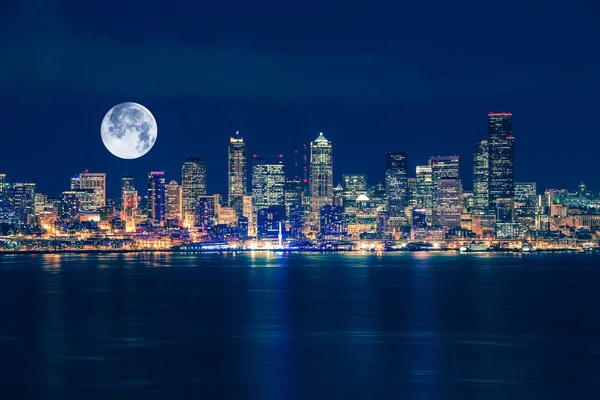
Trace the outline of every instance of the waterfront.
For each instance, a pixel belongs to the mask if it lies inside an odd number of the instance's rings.
[[[600,304],[597,293],[600,286],[600,256],[593,254],[521,254],[393,253],[375,254],[354,252],[341,254],[230,253],[218,254],[154,253],[31,255],[0,255],[0,398],[120,399],[125,398],[314,399],[580,399],[597,398],[600,386]]]

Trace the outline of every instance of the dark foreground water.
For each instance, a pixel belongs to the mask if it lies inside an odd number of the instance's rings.
[[[414,253],[377,255],[365,254],[217,255],[153,254],[0,256],[0,399],[310,399],[437,399],[576,400],[600,398],[600,256],[587,255],[461,255]]]

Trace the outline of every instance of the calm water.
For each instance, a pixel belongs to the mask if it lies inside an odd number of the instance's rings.
[[[589,255],[439,255],[414,253],[377,255],[344,254],[334,255],[210,255],[158,254],[0,256],[0,399],[274,399],[511,399],[600,399],[600,256]]]

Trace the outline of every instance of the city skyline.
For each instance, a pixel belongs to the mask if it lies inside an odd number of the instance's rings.
[[[462,190],[473,191],[477,196],[477,186],[476,182],[479,176],[484,176],[490,172],[490,156],[489,152],[482,156],[480,147],[482,143],[489,144],[491,149],[491,139],[486,137],[473,143],[471,156],[462,158],[455,152],[450,155],[432,155],[424,160],[415,160],[405,151],[387,151],[381,156],[383,167],[379,169],[379,173],[373,174],[363,173],[360,164],[351,169],[354,174],[360,174],[367,177],[367,185],[373,185],[379,183],[385,184],[390,165],[389,154],[403,154],[406,159],[403,163],[406,168],[406,178],[418,178],[418,170],[427,167],[426,162],[431,167],[432,160],[456,157],[458,166],[456,170],[459,174],[451,174],[441,173],[445,176],[455,175],[461,179]],[[229,149],[223,157],[229,162],[228,182],[234,179],[239,199],[243,194],[252,192],[252,163],[248,163],[248,144],[251,149],[256,148],[257,144],[248,143],[242,133],[238,130],[228,136]],[[207,178],[213,174],[222,175],[222,171],[213,169],[205,163],[202,156],[188,156],[183,164],[184,168],[192,160],[201,164],[202,174],[201,182],[199,191],[200,195],[215,194],[221,194],[226,200],[227,204],[232,205],[229,200],[231,188],[231,183],[218,182],[216,186],[222,190],[208,190],[208,181],[216,179]],[[71,189],[74,189],[74,181],[82,176],[89,175],[92,180],[95,175],[101,175],[105,182],[106,192],[95,194],[95,200],[90,200],[102,205],[106,203],[107,195],[111,198],[116,198],[114,191],[117,187],[117,180],[121,185],[121,179],[125,177],[133,177],[133,175],[125,171],[119,175],[107,177],[105,172],[97,171],[89,172],[89,168],[84,168],[81,173],[75,173],[71,179]],[[291,179],[297,176],[299,166],[303,163],[298,158],[302,147],[306,147],[310,140],[307,143],[296,145],[294,150],[287,157],[284,153],[276,155],[282,160],[285,170],[285,179]],[[488,112],[488,134],[492,135],[490,118],[510,118],[511,153],[514,157],[512,129],[512,112]],[[175,181],[184,188],[181,170],[178,175],[163,168],[167,181]],[[345,175],[353,175],[347,171],[340,171],[336,167],[334,171],[333,186],[343,182]],[[489,193],[489,183],[486,178],[485,187],[481,182],[478,187],[486,192],[483,196],[489,200],[490,205],[493,201]],[[528,180],[516,178],[514,163],[518,164],[519,160],[511,161],[511,182]],[[57,199],[63,191],[57,188],[42,192]],[[33,179],[13,180],[12,182],[35,183],[39,190],[40,184]],[[576,181],[570,180],[570,186],[563,187],[572,189],[583,180]],[[185,195],[186,189],[183,188],[183,213],[186,214]],[[546,188],[559,188],[561,185],[550,185]],[[242,171],[233,173],[232,168],[238,168]],[[224,149],[227,141],[225,140],[221,144]],[[134,178],[139,181],[141,177],[135,176]],[[234,165],[232,157],[237,158]],[[433,184],[435,187],[435,171]],[[368,164],[363,167],[368,170]],[[507,197],[513,196],[508,192]],[[160,148],[154,151],[159,152]],[[10,175],[3,171],[5,175]],[[121,187],[119,187],[121,197]],[[241,154],[231,156],[237,153]]]

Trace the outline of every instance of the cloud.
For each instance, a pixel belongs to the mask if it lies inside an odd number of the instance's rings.
[[[63,19],[51,0],[30,0],[8,21],[4,21],[0,51],[8,55],[0,65],[0,89],[13,96],[37,94],[74,93],[118,95],[161,96],[186,95],[220,99],[251,99],[280,101],[311,99],[329,100],[333,99],[364,100],[384,99],[411,100],[526,93],[545,90],[556,85],[556,73],[549,73],[548,69],[503,69],[485,68],[449,60],[437,60],[434,54],[427,61],[400,56],[301,56],[268,52],[240,46],[223,45],[211,47],[187,46],[175,40],[164,39],[134,42],[112,37],[101,37],[74,31]],[[582,87],[589,87],[589,80],[581,79]],[[448,73],[440,77],[441,68]]]

